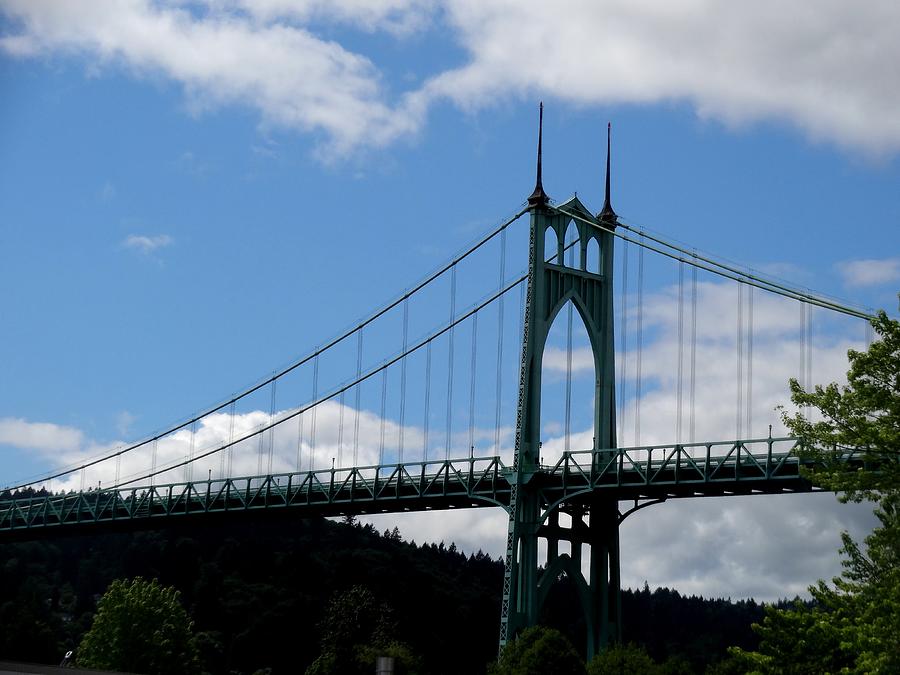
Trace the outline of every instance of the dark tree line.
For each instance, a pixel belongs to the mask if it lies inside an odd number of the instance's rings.
[[[454,545],[405,543],[398,530],[380,532],[353,522],[336,523],[322,519],[270,520],[265,517],[252,521],[221,522],[196,528],[62,537],[0,546],[0,658],[57,664],[66,650],[75,649],[91,624],[98,601],[113,580],[142,577],[176,589],[193,622],[202,670],[211,673],[301,673],[326,652],[338,648],[326,633],[343,612],[341,598],[365,595],[390,614],[390,638],[371,643],[401,650],[421,673],[480,673],[495,659],[503,563],[483,553],[464,555]],[[687,598],[666,589],[624,592],[625,640],[642,645],[655,660],[680,655],[697,673],[724,655],[729,644],[752,649],[758,644],[749,624],[762,620],[762,608],[755,603]],[[577,649],[583,650],[582,627],[572,589],[563,581],[549,598],[543,621],[565,632]]]

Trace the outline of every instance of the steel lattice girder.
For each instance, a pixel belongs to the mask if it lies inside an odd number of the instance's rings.
[[[142,527],[159,525],[158,519],[286,509],[309,515],[335,515],[434,510],[488,506],[508,508],[514,472],[497,457],[490,457],[225,479],[54,495],[46,495],[0,500],[0,539],[27,537],[43,529],[58,530],[75,526],[132,525]],[[593,495],[604,494],[616,500],[670,498],[740,494],[770,494],[813,491],[813,487],[801,474],[802,463],[794,453],[796,442],[792,439],[767,439],[763,440],[618,449],[609,451],[565,453],[557,463],[534,470],[528,483],[537,491],[544,510],[560,503],[582,503]],[[850,466],[862,462],[861,454],[849,450],[844,458]],[[752,452],[762,444],[765,452]]]

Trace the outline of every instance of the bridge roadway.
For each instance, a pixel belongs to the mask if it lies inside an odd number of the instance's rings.
[[[263,511],[299,517],[310,515],[335,516],[496,506],[508,508],[514,472],[497,457],[470,458],[256,476],[27,496],[0,494],[0,542],[106,529],[143,529],[178,523],[199,525],[211,517],[259,516]],[[648,500],[729,495],[809,492],[816,489],[802,476],[795,438],[768,439],[567,452],[554,465],[546,465],[525,479],[536,482],[545,507],[563,502],[570,504],[586,502],[593,493],[605,493],[620,500]]]

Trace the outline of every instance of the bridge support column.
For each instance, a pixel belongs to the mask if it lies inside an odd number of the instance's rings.
[[[587,653],[589,657],[620,637],[620,592],[617,502],[582,492],[571,501],[549,503],[541,485],[546,475],[541,463],[541,373],[544,348],[553,320],[570,300],[585,325],[593,353],[595,370],[593,450],[616,448],[612,278],[616,216],[609,202],[609,157],[607,161],[606,200],[603,209],[595,218],[576,197],[557,207],[551,207],[541,183],[541,140],[539,131],[537,177],[534,192],[528,199],[531,214],[528,286],[525,312],[513,472],[509,477],[511,488],[508,534],[499,641],[501,650],[523,628],[537,624],[548,591],[562,573],[575,582],[587,629]],[[576,255],[566,264],[566,233],[573,224],[576,231]],[[539,566],[538,542],[542,535],[547,541],[547,567]],[[582,546],[590,546],[589,581],[581,570]],[[589,269],[587,252],[595,243],[599,251],[599,268]],[[564,529],[558,525],[560,509],[573,517],[572,528]],[[571,553],[559,553],[558,541],[571,541]],[[586,512],[590,514],[589,526],[582,520]]]
[[[619,515],[617,502],[613,500],[596,498],[592,501],[590,516],[590,584],[592,603],[591,616],[588,622],[588,659],[612,643],[621,641],[621,593],[618,520]]]

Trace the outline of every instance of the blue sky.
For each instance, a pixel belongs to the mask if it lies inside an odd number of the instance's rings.
[[[851,11],[837,4],[786,12],[774,2],[736,10],[716,3],[569,3],[553,12],[537,3],[332,2],[98,2],[87,5],[0,1],[0,230],[0,469],[4,484],[124,440],[140,437],[226,397],[306,352],[392,298],[519,209],[533,186],[538,100],[545,102],[544,185],[560,202],[575,192],[593,210],[601,208],[605,123],[613,123],[613,204],[624,220],[723,258],[868,308],[885,308],[895,316],[900,285],[898,76],[884,65],[896,61],[900,12],[889,2]],[[822,538],[821,498],[797,517],[817,535],[800,544],[810,561],[831,550],[827,563],[776,576],[771,587],[748,580],[732,594],[773,598],[835,571],[838,529],[862,532],[871,523],[864,512],[827,508],[829,538]],[[671,266],[647,262],[648,334],[648,405],[672,390],[653,358],[665,361],[673,276]],[[627,550],[643,578],[697,592],[732,593],[725,570],[747,550],[710,564],[710,582],[658,571],[638,533]],[[477,527],[472,520],[398,523],[421,541],[427,532],[500,553],[503,526],[492,519]],[[821,379],[835,379],[845,368],[839,356],[863,338],[863,328],[818,317],[816,364]],[[756,390],[761,422],[790,373],[778,371]],[[521,235],[510,234],[508,274],[525,264]],[[796,334],[769,341],[760,333],[757,352],[794,348]],[[497,282],[495,262],[478,262],[466,278]],[[783,506],[757,505],[747,518],[758,524]],[[709,314],[730,303],[710,286]],[[446,317],[443,301],[433,317],[421,321],[431,327]],[[670,438],[648,425],[643,437]]]

